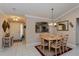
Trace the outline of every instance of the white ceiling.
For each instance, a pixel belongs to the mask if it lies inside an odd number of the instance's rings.
[[[12,4],[12,3],[7,4],[3,3],[5,4],[1,3],[0,6],[0,10],[2,10],[5,14],[14,15],[18,15],[22,16],[27,15],[36,16],[45,18],[49,18],[51,15],[51,8],[52,8],[55,10],[53,11],[54,13],[53,12],[54,16],[53,14],[54,18],[56,18],[61,15],[68,11],[69,10],[77,6],[78,5],[79,5],[78,3],[18,3],[14,4],[16,3]]]

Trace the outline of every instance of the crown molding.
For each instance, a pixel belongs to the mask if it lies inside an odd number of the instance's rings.
[[[77,5],[77,6],[71,9],[58,17],[55,19],[61,19],[59,18],[63,17],[74,10],[78,8],[79,8],[79,5]]]
[[[32,18],[43,19],[52,20],[48,18],[45,18],[37,16],[29,15],[27,14],[25,15],[27,19],[27,17]]]

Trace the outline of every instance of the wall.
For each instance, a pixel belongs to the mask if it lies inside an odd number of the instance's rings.
[[[36,33],[35,30],[35,23],[38,22],[48,22],[48,19],[43,19],[35,17],[27,17],[27,19],[26,24],[27,22],[26,27],[26,38],[27,44],[34,45],[34,44],[38,44],[40,42],[39,39],[39,33]]]
[[[4,21],[0,15],[0,49],[2,46],[2,38],[4,31],[3,33],[2,25],[3,21]]]
[[[69,34],[68,45],[68,46],[73,48],[76,47],[76,25],[77,21],[76,23],[76,18],[79,18],[79,7],[78,7],[74,9],[63,16],[57,19],[57,21],[68,20],[69,20],[70,23],[71,21],[74,27],[72,28],[69,24],[69,31],[57,31],[58,33],[65,34]]]

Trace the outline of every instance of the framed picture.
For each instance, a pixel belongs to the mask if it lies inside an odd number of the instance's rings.
[[[48,32],[49,32],[49,29],[48,22],[37,22],[35,26],[35,32],[37,33]]]
[[[60,31],[68,31],[69,29],[69,24],[68,20],[64,21],[57,22],[57,30]]]

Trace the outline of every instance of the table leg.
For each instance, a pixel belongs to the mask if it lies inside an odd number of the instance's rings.
[[[43,52],[44,50],[44,38],[43,40]]]
[[[49,44],[48,48],[50,53],[50,48],[51,50],[50,45],[51,41],[50,40],[48,44]]]
[[[41,44],[40,48],[44,47],[43,46],[43,42],[42,38],[40,38],[41,40]]]

